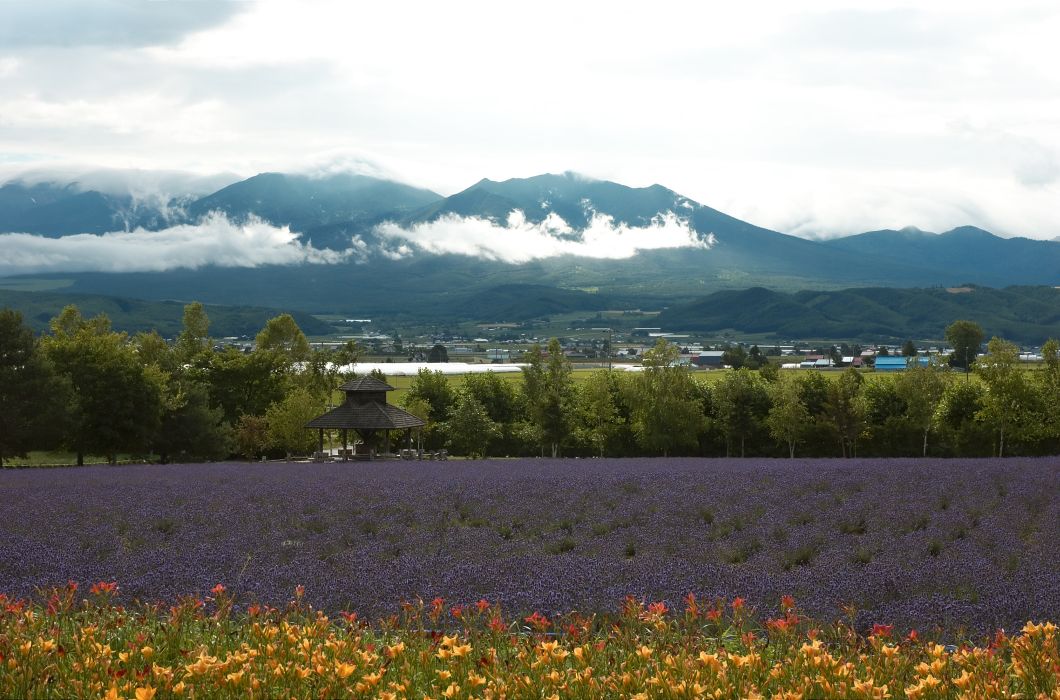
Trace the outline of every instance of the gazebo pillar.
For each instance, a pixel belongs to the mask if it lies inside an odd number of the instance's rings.
[[[343,457],[343,461],[345,461],[349,458],[347,457],[348,443],[348,430],[344,427],[341,432],[342,432],[342,441]]]
[[[323,436],[324,432],[323,428],[320,428],[318,434],[318,452],[323,454],[323,448],[324,440]]]

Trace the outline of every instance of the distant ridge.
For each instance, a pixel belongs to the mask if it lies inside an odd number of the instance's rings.
[[[156,299],[198,299],[208,303],[331,312],[353,310],[369,315],[392,314],[404,317],[465,316],[468,308],[493,308],[491,313],[527,317],[547,307],[592,309],[604,298],[624,298],[635,307],[678,306],[713,292],[758,287],[780,292],[878,287],[952,287],[969,283],[998,288],[1014,285],[1060,285],[1060,242],[999,237],[976,227],[960,227],[938,235],[910,227],[822,241],[807,240],[742,221],[659,185],[633,187],[567,172],[496,181],[485,178],[449,197],[394,181],[350,173],[315,175],[264,172],[202,196],[183,191],[164,203],[149,203],[66,183],[9,183],[0,188],[0,231],[19,231],[57,237],[75,233],[100,233],[140,226],[150,230],[195,221],[211,211],[223,212],[236,221],[257,217],[296,232],[304,245],[352,252],[342,263],[245,268],[210,266],[154,272],[97,272],[26,276],[30,279],[62,277],[67,292]],[[577,243],[597,218],[635,231],[661,219],[676,220],[691,233],[688,246],[640,250],[628,258],[611,259],[586,255],[508,258],[422,245],[418,235],[431,235],[431,225],[445,218],[446,235],[459,237],[463,218],[494,222],[485,232],[511,248],[532,251],[542,234]],[[530,285],[554,290],[521,310],[518,296],[494,291],[507,285]],[[513,210],[531,225],[551,222],[530,233],[506,225]],[[577,289],[596,289],[597,296],[572,294]],[[386,239],[377,227],[387,221]]]
[[[842,338],[891,340],[920,339],[943,339],[946,326],[958,319],[968,319],[980,323],[988,337],[995,335],[1019,342],[1039,343],[1051,337],[1060,337],[1060,289],[1044,286],[994,288],[961,286],[952,288],[858,288],[829,291],[806,291],[783,293],[761,288],[718,292],[690,303],[671,307],[657,316],[656,323],[672,331],[714,332],[728,330],[746,333],[767,333],[778,339]]]
[[[22,313],[25,323],[38,332],[48,329],[50,321],[66,306],[74,303],[86,318],[105,312],[115,330],[131,333],[156,330],[165,337],[174,338],[182,331],[184,302],[168,301],[148,301],[99,295],[70,294],[59,292],[24,292],[0,289],[0,308],[9,307]],[[248,336],[252,337],[263,328],[267,320],[283,313],[283,310],[249,306],[226,306],[210,305],[205,308],[210,321],[210,334],[215,338]],[[310,335],[326,335],[335,331],[330,325],[304,312],[294,311],[292,315],[303,331]]]

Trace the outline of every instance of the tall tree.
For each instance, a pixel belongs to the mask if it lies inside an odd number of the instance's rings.
[[[526,365],[522,368],[524,380],[524,396],[531,421],[537,428],[543,443],[550,445],[552,457],[557,457],[563,444],[570,434],[571,405],[573,397],[572,369],[557,338],[552,338],[549,343],[547,355],[542,352],[540,346],[534,345],[526,355]]]
[[[456,393],[445,374],[440,371],[434,371],[421,367],[402,399],[406,405],[415,400],[425,401],[429,407],[429,421],[439,423],[447,419],[451,406],[455,403]]]
[[[1028,436],[1040,425],[1037,396],[1019,365],[1019,349],[1011,343],[995,337],[988,342],[988,353],[976,361],[975,370],[985,386],[985,390],[978,418],[992,428],[998,436],[997,457],[1004,456],[1006,440],[1011,441]]]
[[[957,320],[945,329],[945,338],[953,349],[949,362],[951,366],[963,369],[967,372],[971,369],[972,364],[978,354],[984,338],[983,330],[979,324],[968,320]]]
[[[936,412],[935,424],[941,440],[945,440],[956,456],[979,456],[989,454],[992,440],[990,435],[977,418],[983,406],[984,389],[982,383],[961,381],[948,383]]]
[[[1050,339],[1042,346],[1043,370],[1040,374],[1040,393],[1042,397],[1044,426],[1046,437],[1055,442],[1060,440],[1060,343],[1054,339]]]
[[[472,458],[488,455],[489,444],[500,432],[497,425],[490,417],[485,407],[465,386],[458,392],[455,404],[451,407],[449,419],[446,426],[450,448],[456,452]]]
[[[765,384],[756,373],[744,367],[726,374],[714,387],[713,397],[717,423],[726,437],[726,455],[731,454],[733,445],[738,442],[740,456],[744,458],[747,439],[752,436],[766,418],[769,408],[769,397]]]
[[[177,377],[166,384],[160,425],[151,445],[163,464],[172,460],[183,461],[218,460],[228,456],[233,445],[231,427],[224,422],[224,415],[220,408],[210,406],[208,386],[184,377]]]
[[[240,454],[244,455],[249,461],[255,460],[259,455],[263,455],[269,447],[269,441],[268,422],[264,416],[242,415],[239,419],[234,431],[235,444]]]
[[[288,462],[294,453],[306,454],[313,451],[315,440],[313,432],[304,426],[319,414],[319,399],[307,390],[298,387],[286,395],[282,400],[271,405],[265,413],[270,446],[283,451]]]
[[[178,336],[176,343],[176,353],[181,362],[186,363],[191,362],[194,357],[210,348],[209,327],[209,318],[202,304],[198,302],[194,302],[185,306],[183,312],[183,330]]]
[[[576,433],[583,442],[591,446],[598,456],[603,457],[608,444],[614,439],[625,420],[619,408],[619,388],[616,374],[610,370],[593,372],[585,382],[581,383],[576,390]]]
[[[285,358],[276,352],[263,351],[246,354],[230,347],[224,351],[200,356],[199,365],[194,368],[194,376],[210,387],[211,405],[220,407],[228,424],[235,425],[242,415],[264,415],[270,405],[283,399],[287,385],[288,364]]]
[[[68,378],[75,398],[70,404],[71,418],[64,442],[77,453],[78,464],[82,464],[85,453],[104,454],[113,463],[119,450],[141,450],[147,446],[158,425],[161,409],[160,387],[145,370],[139,359],[135,348],[124,334],[111,331],[109,321],[104,314],[85,321],[75,307],[68,307],[52,323],[52,334],[42,340],[43,347],[59,373]]]
[[[667,456],[677,450],[698,445],[699,436],[705,427],[703,409],[691,378],[687,371],[678,365],[681,350],[661,337],[652,349],[645,352],[642,361],[644,369],[629,386],[633,389],[631,424],[638,443],[645,449]]]
[[[769,391],[771,400],[771,405],[765,422],[774,439],[787,443],[790,458],[794,458],[796,446],[805,436],[812,420],[809,412],[802,400],[799,383],[792,379],[779,379],[770,385]]]
[[[0,309],[0,468],[6,456],[23,455],[30,449],[47,446],[55,442],[61,430],[64,404],[68,399],[66,387],[59,382],[51,365],[40,351],[37,340],[32,330],[23,323],[21,314],[12,309]]]
[[[302,362],[308,360],[310,352],[310,347],[306,337],[290,314],[282,314],[267,321],[265,325],[255,338],[256,350],[273,350],[278,352],[291,362]]]
[[[915,343],[911,340],[906,340],[902,347],[902,355],[906,357],[915,357],[919,354]]]
[[[831,383],[828,388],[828,398],[825,405],[825,416],[836,432],[839,439],[842,457],[856,456],[856,443],[865,425],[865,412],[864,405],[859,396],[863,379],[862,375],[853,368],[847,368],[839,378]]]
[[[929,433],[935,424],[935,415],[942,400],[950,374],[934,363],[927,366],[914,365],[899,375],[896,381],[896,389],[899,396],[904,400],[907,419],[920,430],[922,435],[922,458],[927,455]]]

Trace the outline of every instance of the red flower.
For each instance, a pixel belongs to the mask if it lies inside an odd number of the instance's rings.
[[[914,643],[918,641],[918,634],[916,630],[912,628],[907,636],[907,640]]]
[[[893,625],[877,624],[873,625],[872,635],[879,637],[890,637],[893,630]]]
[[[684,598],[686,613],[693,617],[698,616],[699,608],[694,593],[689,592]]]
[[[781,606],[782,610],[787,611],[795,608],[795,602],[794,598],[790,595],[784,595],[781,600]]]
[[[217,583],[211,590],[214,596],[218,596],[224,593],[227,590],[223,584]]]
[[[533,627],[539,631],[543,631],[548,628],[551,624],[547,617],[536,611],[534,611],[531,615],[525,618],[525,622],[529,623]]]
[[[358,618],[358,613],[354,612],[341,611],[340,614],[346,621],[347,623],[351,625],[355,624]]]
[[[490,603],[484,599],[480,599],[476,604],[477,609],[481,613],[486,611],[490,607]]]
[[[459,605],[456,605],[451,608],[450,612],[452,616],[456,619],[462,619],[463,611],[463,607]]]
[[[745,600],[741,597],[735,597],[732,602],[732,609],[735,611],[739,611],[743,609],[745,604]]]
[[[665,602],[660,601],[649,604],[648,609],[649,615],[660,617],[665,615],[668,611],[668,609]]]
[[[719,609],[716,608],[709,610],[706,614],[707,619],[713,622],[720,620],[723,612]]]

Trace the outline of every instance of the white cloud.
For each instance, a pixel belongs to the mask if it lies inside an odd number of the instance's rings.
[[[0,234],[0,275],[58,272],[109,272],[162,271],[180,268],[197,268],[209,265],[225,267],[254,267],[262,265],[321,264],[341,262],[349,257],[349,253],[315,249],[298,241],[297,236],[286,227],[277,227],[256,219],[240,224],[231,223],[224,215],[214,213],[197,225],[181,225],[158,231],[137,230],[99,235],[84,234],[55,238],[19,233]]]
[[[979,220],[945,220],[945,226],[972,224],[1051,237],[1060,234],[1060,208],[1027,222],[1020,212],[1039,209],[1039,195],[1060,196],[1060,42],[1060,7],[1046,0],[996,2],[885,0],[868,4],[846,0],[740,3],[596,1],[569,3],[424,2],[352,3],[340,0],[293,2],[0,1],[0,163],[74,160],[104,166],[242,173],[297,170],[311,153],[361,153],[411,182],[448,195],[476,181],[572,169],[635,186],[659,183],[738,216],[755,210],[754,223],[777,228],[800,208],[805,231],[857,231],[917,214],[925,197],[938,197],[932,208],[961,216],[965,200],[978,201]],[[970,121],[1019,140],[1004,143],[955,131],[950,125]],[[793,187],[809,199],[801,208],[788,201]],[[911,171],[923,188],[902,187]],[[865,196],[865,192],[891,192],[886,199]]]
[[[376,233],[386,238],[408,242],[415,247],[430,253],[467,255],[511,263],[522,263],[532,260],[566,255],[593,258],[626,259],[643,250],[690,247],[709,248],[713,242],[713,237],[701,238],[687,223],[671,213],[658,217],[648,227],[634,227],[615,223],[611,217],[597,213],[576,240],[568,237],[573,231],[565,221],[552,212],[541,224],[528,222],[523,212],[517,210],[510,212],[506,227],[484,218],[447,215],[433,221],[416,224],[407,229],[391,222],[376,227]]]

